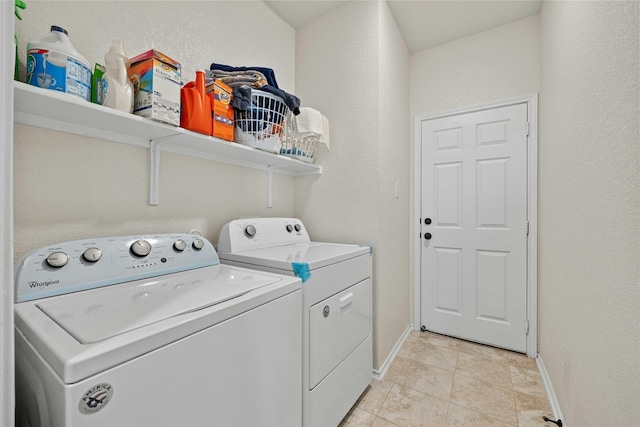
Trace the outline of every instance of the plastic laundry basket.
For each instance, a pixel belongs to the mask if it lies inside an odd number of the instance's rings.
[[[275,153],[280,153],[286,119],[290,111],[282,99],[267,92],[251,89],[251,105],[247,110],[243,111],[235,109],[236,142],[263,150]]]
[[[284,136],[282,142],[280,154],[309,163],[313,163],[315,159],[316,147],[318,143],[319,139],[317,136],[308,136],[301,139],[297,134],[295,124],[295,117],[291,112],[287,118]]]

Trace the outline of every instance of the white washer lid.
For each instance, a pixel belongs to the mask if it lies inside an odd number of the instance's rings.
[[[313,242],[301,243],[233,253],[218,252],[220,259],[245,263],[274,268],[287,271],[293,271],[293,263],[300,263],[307,264],[310,270],[325,267],[329,265],[363,255],[371,253],[371,248],[367,246],[361,246],[335,243]]]
[[[72,384],[171,343],[230,319],[301,289],[301,282],[299,278],[219,264],[215,266],[175,273],[153,279],[138,280],[104,288],[88,290],[75,294],[66,294],[42,300],[25,301],[14,305],[17,343],[29,342],[31,351],[37,352],[64,384]],[[113,325],[109,330],[94,334],[106,338],[101,341],[83,345],[37,305],[42,305],[53,311],[56,303],[64,301],[64,307],[73,307],[72,301],[81,301],[86,309],[97,302],[104,303],[105,290],[118,291],[130,308],[121,312],[130,315],[130,323],[120,322],[120,331]],[[140,305],[133,309],[131,297],[137,294],[126,292],[126,289],[138,288],[142,284],[151,282],[170,285],[184,284],[187,289],[192,282],[197,289],[200,285],[209,290],[198,294],[203,299],[189,298],[189,303],[171,310],[164,309],[160,304]],[[248,288],[243,284],[249,284],[250,291],[245,294],[220,302],[222,297],[234,295],[239,288]],[[76,332],[77,320],[66,326]],[[70,300],[81,295],[87,295],[88,300]],[[112,319],[101,316],[102,323],[109,323]],[[226,288],[229,292],[220,292],[219,287]],[[54,317],[62,317],[62,313],[56,313]],[[182,309],[187,309],[184,313],[178,314]],[[173,317],[163,318],[172,314],[176,313]],[[107,339],[107,335],[118,334]],[[196,286],[195,281],[203,282]]]
[[[218,267],[196,270],[176,275],[155,277],[136,284],[131,283],[106,287],[90,291],[81,292],[38,302],[37,307],[67,332],[82,344],[94,343],[182,314],[197,311],[241,296],[255,289],[280,281],[277,277],[261,275],[255,272],[222,268]]]

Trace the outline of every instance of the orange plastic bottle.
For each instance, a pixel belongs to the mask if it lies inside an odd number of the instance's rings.
[[[206,94],[205,79],[205,71],[199,70],[196,73],[196,80],[188,83],[181,89],[181,110],[180,127],[208,135],[212,135],[212,110],[210,97]]]

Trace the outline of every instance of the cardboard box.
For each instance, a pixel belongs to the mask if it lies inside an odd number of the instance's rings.
[[[131,65],[129,71],[129,76],[134,88],[134,114],[177,126],[180,126],[180,92],[182,84],[181,77],[181,64],[161,53],[156,50],[150,50],[130,59]]]
[[[224,83],[218,80],[214,80],[207,84],[207,92],[211,98],[212,112],[212,136],[230,141],[234,141],[234,110],[231,103],[232,99],[232,89]]]

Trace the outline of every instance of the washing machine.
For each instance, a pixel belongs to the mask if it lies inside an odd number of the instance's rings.
[[[298,218],[255,218],[235,220],[225,224],[220,233],[218,245],[218,253],[223,264],[246,267],[263,271],[300,277],[302,281],[303,309],[302,319],[303,337],[303,426],[337,426],[370,383],[373,375],[372,358],[372,249],[368,246],[363,246],[311,241],[305,226]]]
[[[30,253],[16,268],[15,339],[17,426],[131,427],[150,426],[300,426],[302,418],[301,388],[302,380],[301,279],[221,264],[212,243],[200,236],[189,234],[160,234],[89,239],[53,244]]]

